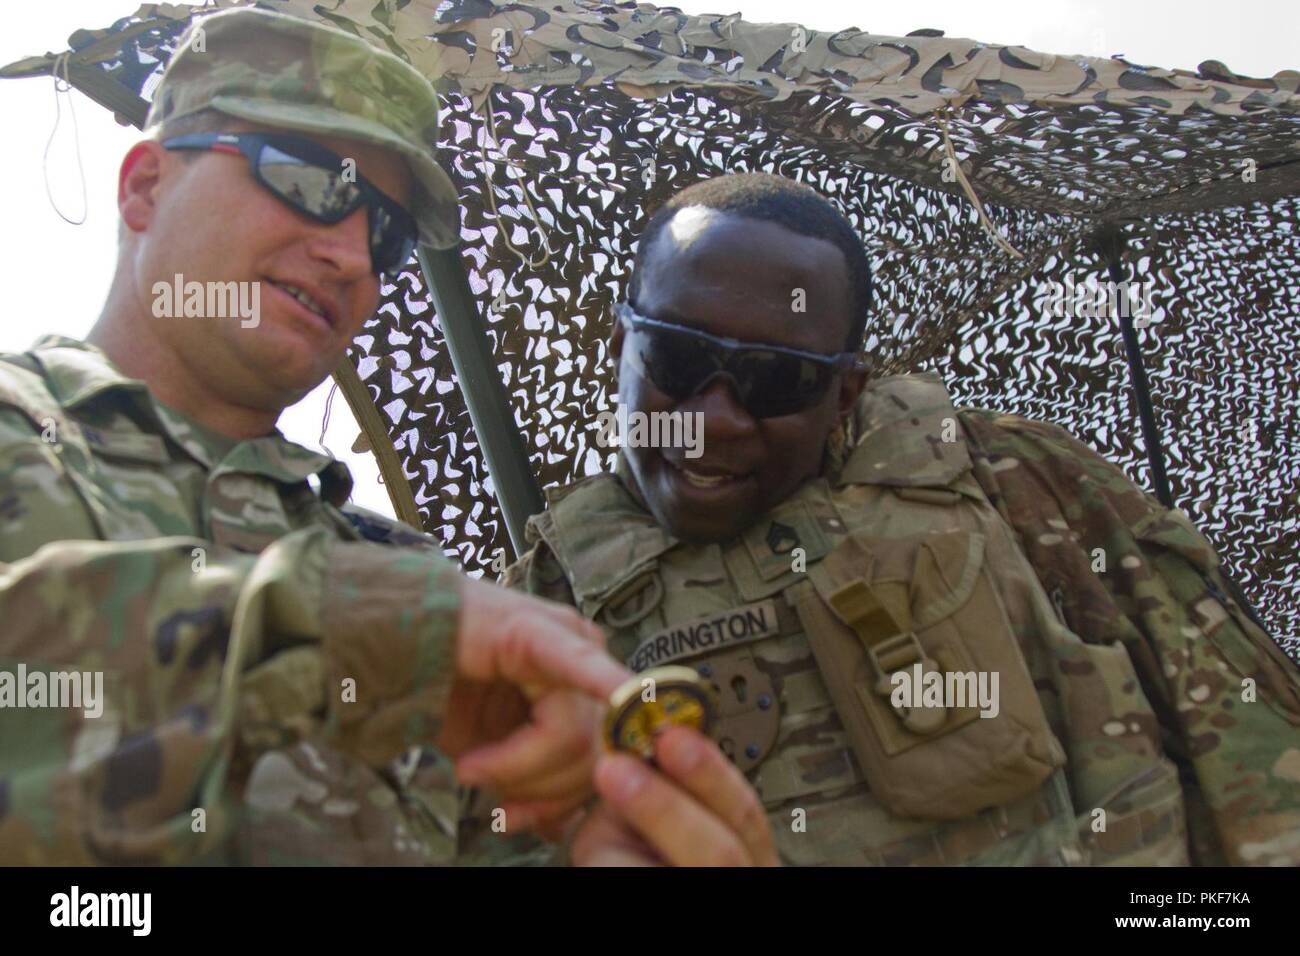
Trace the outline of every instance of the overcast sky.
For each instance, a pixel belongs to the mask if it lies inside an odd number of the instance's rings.
[[[1227,4],[1196,0],[999,0],[987,3],[953,0],[883,5],[868,12],[861,0],[731,0],[727,3],[680,0],[674,4],[691,13],[741,13],[747,19],[762,22],[799,22],[818,31],[856,27],[879,34],[902,35],[922,27],[990,43],[1016,44],[1050,53],[1104,56],[1121,53],[1132,62],[1162,67],[1194,69],[1202,60],[1217,59],[1241,75],[1268,77],[1283,69],[1300,69],[1300,5],[1291,0],[1266,0]],[[64,222],[52,208],[44,187],[42,157],[55,122],[53,80],[48,78],[0,81],[0,114],[4,119],[11,176],[4,191],[3,265],[0,270],[5,297],[0,330],[0,352],[26,349],[37,335],[52,332],[83,338],[99,313],[115,265],[117,215],[115,196],[118,163],[139,133],[117,125],[106,111],[73,91],[87,195],[86,223],[75,227]],[[137,0],[47,0],[39,4],[10,4],[5,11],[6,28],[0,35],[0,66],[29,55],[67,50],[67,36],[78,28],[101,28],[139,8]],[[353,500],[369,508],[392,514],[372,458],[347,451],[358,430],[341,395],[335,398],[326,445],[351,466],[358,483]],[[59,207],[74,220],[83,209],[73,128],[64,96],[63,117],[49,155],[50,184]],[[292,439],[315,446],[328,383],[284,414],[279,426]]]

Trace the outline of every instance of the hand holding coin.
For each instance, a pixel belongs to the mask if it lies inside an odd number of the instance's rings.
[[[649,762],[654,760],[656,738],[672,726],[688,726],[707,736],[717,721],[718,703],[710,685],[691,668],[680,666],[665,666],[646,670],[619,686],[611,696],[605,722],[605,738],[608,749],[636,754]]]

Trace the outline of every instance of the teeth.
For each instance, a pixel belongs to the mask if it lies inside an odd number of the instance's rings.
[[[294,286],[284,283],[275,283],[281,288],[288,292],[307,308],[311,311],[325,319],[326,317],[324,309],[317,303],[308,294]]]
[[[708,476],[695,473],[683,468],[681,472],[689,483],[697,487],[708,488],[717,486],[734,480],[735,476],[729,475],[722,475]]]
[[[711,488],[739,480],[741,476],[730,473],[718,475],[706,475],[694,472],[670,460],[665,459],[671,467],[682,475],[686,481],[694,486],[702,488]]]

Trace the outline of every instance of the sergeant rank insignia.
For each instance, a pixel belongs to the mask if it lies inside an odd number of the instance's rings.
[[[770,526],[765,539],[773,554],[789,554],[799,543],[799,536],[795,529],[787,525],[774,521]]]

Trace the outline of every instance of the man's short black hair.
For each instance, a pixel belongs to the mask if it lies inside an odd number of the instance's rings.
[[[846,350],[861,349],[872,291],[870,267],[860,238],[849,221],[832,203],[808,186],[781,176],[765,173],[740,173],[721,176],[697,183],[676,194],[654,213],[640,239],[628,292],[629,299],[635,302],[646,258],[663,229],[677,211],[687,207],[698,206],[779,225],[799,234],[833,243],[841,250],[845,261],[851,312]]]

